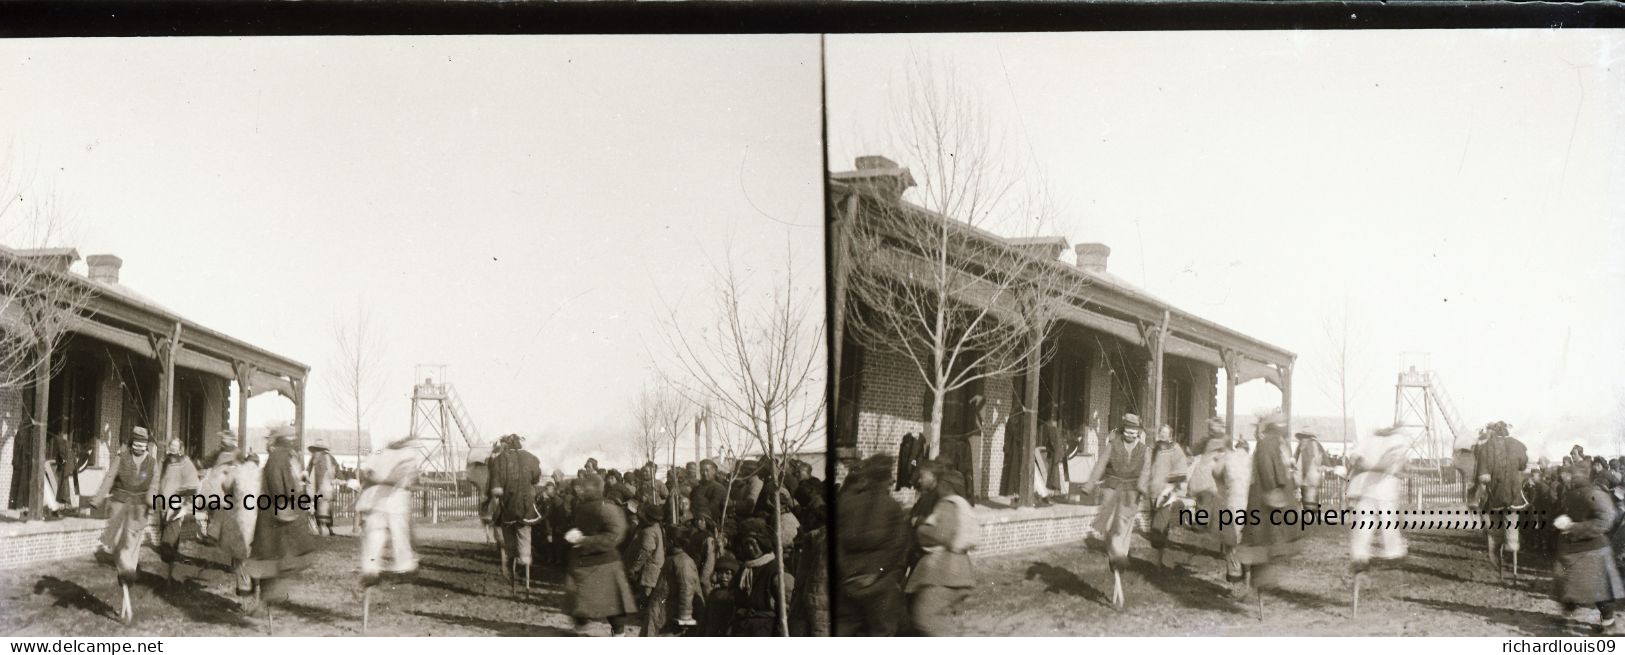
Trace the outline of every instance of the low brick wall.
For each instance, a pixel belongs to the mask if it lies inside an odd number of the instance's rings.
[[[57,521],[8,524],[0,527],[0,569],[17,569],[67,559],[93,557],[106,522],[102,519],[71,518]],[[148,546],[157,544],[159,537],[155,515],[144,534]],[[194,537],[196,524],[189,522],[184,529],[183,538]]]
[[[979,546],[970,553],[975,558],[1001,555],[1030,549],[1082,541],[1089,533],[1099,510],[1099,506],[1073,505],[1054,505],[1049,507],[1015,509],[978,507],[976,512],[981,524],[982,534]],[[1142,513],[1137,519],[1136,530],[1144,530],[1149,522],[1148,514]]]

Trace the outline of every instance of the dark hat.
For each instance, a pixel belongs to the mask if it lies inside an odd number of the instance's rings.
[[[960,471],[954,470],[944,470],[937,474],[937,482],[939,491],[939,495],[958,495],[963,496],[965,492],[965,480],[964,476]]]
[[[145,427],[137,426],[132,429],[132,442],[150,442],[151,440],[148,430]]]
[[[728,571],[737,574],[741,567],[739,560],[729,555],[724,555],[717,560],[713,567],[713,571]]]
[[[1384,437],[1393,435],[1400,431],[1399,426],[1389,426],[1381,428],[1374,431],[1374,436]]]
[[[1137,414],[1127,413],[1122,416],[1122,427],[1124,428],[1143,429],[1141,421]]]
[[[888,480],[893,474],[896,464],[895,458],[888,454],[882,453],[865,458],[859,467],[865,478],[877,480]]]
[[[1208,439],[1204,442],[1202,452],[1211,452],[1230,448],[1230,442],[1228,438],[1224,436],[1219,436]]]
[[[329,450],[327,446],[320,444],[312,444],[307,447],[307,450],[311,452],[323,451],[327,451]]]
[[[1280,434],[1284,433],[1286,425],[1286,417],[1279,411],[1275,411],[1264,417],[1260,422],[1260,427],[1262,432],[1268,434]]]
[[[291,440],[296,437],[296,433],[292,425],[288,424],[278,424],[270,429],[267,440],[272,443],[285,440]]]
[[[1318,439],[1318,435],[1311,432],[1305,431],[1300,431],[1302,432],[1297,432],[1294,436],[1299,439]]]
[[[1207,431],[1210,436],[1219,436],[1221,437],[1228,436],[1228,427],[1224,420],[1216,418],[1207,421]]]

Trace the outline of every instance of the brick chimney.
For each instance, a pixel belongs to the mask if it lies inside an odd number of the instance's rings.
[[[86,259],[89,277],[92,281],[102,284],[118,284],[120,271],[122,264],[122,259],[114,255],[108,254],[89,255]]]
[[[1108,259],[1112,250],[1109,246],[1099,243],[1080,243],[1075,246],[1077,267],[1086,271],[1100,273],[1106,272]]]
[[[899,201],[904,191],[917,184],[908,169],[899,166],[895,161],[883,156],[870,155],[855,157],[855,167],[859,173],[865,173],[866,183],[875,191],[880,193],[893,202]]]

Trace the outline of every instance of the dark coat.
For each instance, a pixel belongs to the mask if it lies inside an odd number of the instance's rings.
[[[273,578],[282,573],[299,570],[309,565],[310,558],[320,547],[310,528],[308,512],[295,506],[279,511],[262,508],[258,510],[250,560],[246,566],[252,578]],[[263,471],[262,495],[272,499],[297,496],[302,493],[301,475],[296,462],[297,455],[292,448],[278,448],[271,451]]]
[[[724,502],[728,494],[727,488],[714,479],[700,481],[696,484],[690,497],[690,510],[696,517],[704,516],[716,522],[722,517]]]
[[[616,505],[601,498],[584,498],[577,503],[574,515],[575,527],[583,533],[583,539],[572,547],[566,584],[567,600],[565,610],[570,616],[587,619],[598,619],[636,612],[636,603],[617,549],[628,529],[622,510]]]
[[[1586,484],[1568,490],[1564,498],[1563,510],[1573,522],[1569,529],[1561,533],[1557,572],[1558,598],[1561,602],[1587,605],[1625,599],[1625,587],[1608,538],[1608,532],[1613,526],[1616,511],[1611,496],[1599,486]]]
[[[1488,474],[1491,478],[1484,490],[1484,509],[1498,509],[1526,505],[1522,494],[1523,472],[1529,465],[1525,446],[1516,439],[1506,436],[1493,436],[1473,447],[1476,476]]]
[[[494,505],[492,521],[500,524],[524,522],[533,522],[539,518],[535,509],[536,485],[541,481],[541,472],[538,459],[532,454],[521,449],[506,449],[490,460],[489,494]]]
[[[1237,551],[1239,560],[1247,564],[1266,564],[1276,559],[1295,554],[1301,545],[1297,541],[1302,532],[1299,526],[1276,525],[1270,518],[1271,510],[1293,508],[1297,497],[1297,488],[1288,462],[1290,455],[1281,436],[1269,435],[1259,440],[1252,454],[1252,475],[1247,504],[1249,512],[1257,511],[1260,519],[1259,525],[1248,524],[1242,535],[1243,544]]]
[[[881,575],[894,571],[901,571],[907,559],[907,550],[910,540],[901,506],[890,494],[884,483],[867,480],[848,484],[837,504],[840,512],[839,520],[835,521],[838,554],[837,563],[842,581],[858,576]]]

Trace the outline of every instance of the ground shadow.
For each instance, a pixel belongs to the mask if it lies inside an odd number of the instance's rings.
[[[117,612],[113,607],[96,596],[79,584],[53,576],[43,576],[33,586],[33,594],[50,594],[54,599],[52,607],[75,609],[86,611],[98,616],[116,620]]]
[[[1554,614],[1502,608],[1485,607],[1449,601],[1406,597],[1401,596],[1400,600],[1431,608],[1476,616],[1493,623],[1517,630],[1520,636],[1590,636],[1589,627],[1585,624]]]
[[[1034,562],[1026,569],[1025,578],[1029,580],[1038,579],[1046,585],[1045,593],[1062,593],[1079,597],[1087,600],[1110,605],[1108,595],[1092,587],[1076,574],[1069,570],[1042,562]]]
[[[190,581],[169,581],[154,573],[142,571],[140,582],[151,590],[150,596],[180,611],[191,621],[237,627],[253,627],[254,623],[248,620],[236,611],[236,603],[210,593],[200,586]]]
[[[275,612],[286,612],[306,621],[327,625],[337,625],[340,620],[359,625],[361,618],[358,614],[339,613],[326,608],[308,605],[290,601],[282,601],[272,604]]]
[[[456,626],[481,628],[493,632],[496,636],[513,637],[541,637],[578,636],[575,632],[547,626],[516,622],[498,621],[473,617],[452,615],[432,612],[413,611],[408,614],[438,621]]]
[[[1230,588],[1174,569],[1162,569],[1142,560],[1131,560],[1131,569],[1152,587],[1171,597],[1182,607],[1208,610],[1232,614],[1248,614],[1245,610],[1231,600],[1232,592]]]

